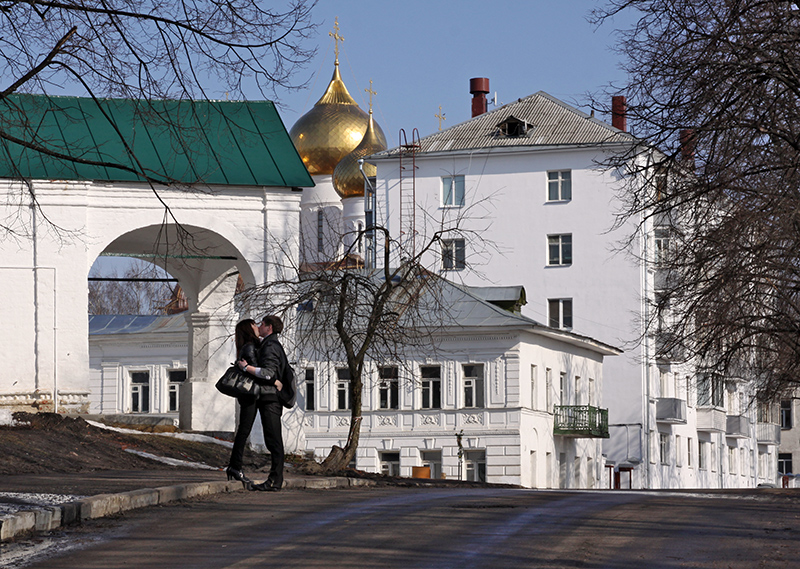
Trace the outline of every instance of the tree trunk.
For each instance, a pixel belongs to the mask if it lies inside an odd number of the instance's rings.
[[[337,472],[345,470],[355,456],[359,444],[362,415],[362,383],[360,375],[356,375],[351,382],[351,420],[347,442],[344,448],[334,445],[329,454],[322,463],[323,469],[327,472]]]

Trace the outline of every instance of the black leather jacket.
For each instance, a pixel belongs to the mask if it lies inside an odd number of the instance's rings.
[[[268,400],[278,400],[277,391],[274,385],[276,379],[280,379],[283,375],[286,358],[282,347],[278,341],[277,334],[272,334],[262,340],[257,351],[257,366],[261,368],[264,373],[265,381],[264,394],[261,398]]]

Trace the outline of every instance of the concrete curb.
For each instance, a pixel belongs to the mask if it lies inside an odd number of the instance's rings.
[[[57,506],[46,507],[18,512],[0,517],[0,542],[11,540],[21,535],[36,532],[48,531],[87,520],[104,517],[139,508],[165,504],[200,496],[231,492],[244,491],[239,481],[211,481],[142,489],[112,494],[100,494]],[[320,477],[322,478],[286,479],[284,483],[284,489],[318,489],[341,488],[361,486],[375,486],[375,481],[342,477]]]

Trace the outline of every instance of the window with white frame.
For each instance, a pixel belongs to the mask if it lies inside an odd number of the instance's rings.
[[[466,265],[465,254],[465,239],[444,239],[441,241],[442,255],[442,270],[459,270],[464,269]]]
[[[430,475],[432,479],[438,479],[442,478],[442,450],[430,450],[428,451],[420,451],[422,466],[428,466],[430,469]]]
[[[482,364],[466,364],[463,366],[464,398],[464,408],[484,408],[484,373]]]
[[[708,373],[698,374],[697,383],[697,405],[700,407],[723,407],[724,399],[724,382],[721,376],[717,374]]]
[[[557,328],[571,329],[573,326],[573,304],[572,299],[548,299],[548,323],[550,327]]]
[[[422,397],[421,406],[422,409],[441,409],[441,366],[420,366],[421,384],[421,393]]]
[[[676,435],[675,440],[675,446],[676,466],[681,467],[683,462],[682,455],[682,440],[680,435]]]
[[[661,226],[654,229],[654,261],[656,266],[665,266],[670,260],[671,241],[670,228]]]
[[[687,466],[691,468],[693,465],[693,455],[694,451],[693,444],[693,439],[689,437],[687,440]]]
[[[547,172],[548,188],[547,201],[566,201],[571,200],[572,196],[571,189],[571,170],[563,170],[561,171],[551,171]]]
[[[659,433],[659,451],[660,463],[663,465],[669,465],[669,434],[665,433]]]
[[[315,397],[315,372],[314,368],[306,368],[304,380],[305,388],[305,411],[312,411],[316,410]]]
[[[188,371],[171,369],[172,370],[168,370],[168,401],[167,412],[175,412],[179,411],[179,395],[180,387],[186,380]]]
[[[547,367],[545,371],[546,387],[546,408],[547,412],[552,413],[553,411],[553,390],[552,369]]]
[[[792,417],[792,400],[780,400],[780,423],[781,429],[791,429],[793,424]]]
[[[443,207],[463,207],[465,202],[465,182],[463,174],[453,176],[445,176],[441,178],[441,203]]]
[[[339,368],[336,370],[337,374],[337,410],[350,410],[350,388],[351,378],[349,369],[345,368]]]
[[[379,382],[379,409],[398,409],[399,389],[399,371],[397,366],[386,366],[378,368]]]
[[[777,466],[779,475],[783,475],[793,473],[792,453],[779,453]]]
[[[740,448],[739,454],[740,456],[739,458],[740,468],[739,468],[741,476],[745,476],[747,471],[747,454],[745,448]]]
[[[708,467],[708,455],[707,451],[708,443],[705,441],[698,441],[698,468],[705,471]]]
[[[130,408],[132,413],[148,413],[150,410],[150,375],[149,371],[132,371],[130,374],[130,384],[131,404]]]
[[[400,452],[380,452],[380,460],[381,474],[389,476],[400,476]]]
[[[471,481],[482,482],[486,482],[486,459],[485,450],[470,450],[464,452],[464,463],[466,476],[466,480]]]
[[[567,376],[566,372],[560,372],[559,377],[559,397],[558,401],[559,405],[568,405],[568,395]]]
[[[537,366],[532,364],[531,367],[530,378],[531,392],[531,396],[530,405],[532,410],[538,409],[538,400],[537,377]]]
[[[730,474],[736,474],[736,468],[737,460],[736,447],[732,447],[728,446],[728,469]]]
[[[547,236],[548,250],[548,266],[567,266],[572,264],[572,234],[556,234]]]

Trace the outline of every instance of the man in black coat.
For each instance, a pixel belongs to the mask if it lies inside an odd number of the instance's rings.
[[[284,453],[281,418],[282,412],[282,405],[278,398],[276,386],[268,384],[259,398],[265,444],[271,456],[271,469],[267,480],[261,484],[254,485],[252,489],[266,491],[277,491],[281,489],[283,483]],[[283,322],[278,316],[270,315],[264,317],[259,325],[259,335],[262,339],[258,349],[257,358],[262,377],[269,379],[280,380],[283,376],[285,368],[288,363],[284,350],[276,337],[283,331]]]

